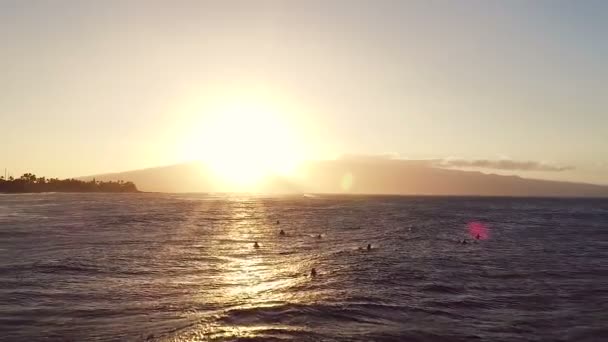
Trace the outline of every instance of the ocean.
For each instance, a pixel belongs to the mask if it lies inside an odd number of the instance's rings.
[[[608,200],[367,196],[279,196],[176,194],[34,194],[0,195],[0,341],[608,341]],[[309,275],[313,267],[318,275]]]

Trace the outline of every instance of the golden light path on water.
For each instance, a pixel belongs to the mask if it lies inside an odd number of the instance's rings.
[[[300,330],[293,326],[246,324],[231,324],[230,319],[224,319],[229,312],[279,307],[287,304],[294,305],[309,305],[321,299],[319,292],[307,291],[307,286],[313,281],[309,275],[312,262],[301,257],[297,252],[284,249],[289,240],[278,235],[279,226],[260,200],[249,197],[234,197],[231,201],[230,210],[219,229],[220,233],[215,238],[211,245],[219,262],[217,273],[212,282],[201,284],[200,298],[194,298],[202,304],[211,304],[221,308],[210,312],[191,313],[200,322],[176,334],[170,341],[187,342],[259,337],[257,332],[272,329]],[[256,241],[260,244],[259,249],[253,246]]]

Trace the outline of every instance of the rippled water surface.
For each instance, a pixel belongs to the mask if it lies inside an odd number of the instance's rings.
[[[280,197],[143,194],[26,194],[0,196],[0,340],[5,341],[233,341],[608,341],[608,201],[602,200],[302,196]],[[489,229],[488,239],[476,241],[468,234],[467,225],[475,220]],[[308,275],[313,267],[318,271],[316,278]],[[278,236],[279,229],[284,229],[287,236]],[[371,252],[364,249],[371,242]]]

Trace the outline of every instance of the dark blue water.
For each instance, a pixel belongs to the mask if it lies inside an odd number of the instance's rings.
[[[608,341],[608,200],[303,196],[297,197],[267,197],[142,194],[38,194],[34,195],[0,195],[0,341],[234,341]],[[477,220],[489,227],[490,238],[476,243],[467,233],[466,224]],[[319,272],[315,278],[308,275],[313,266]],[[360,250],[370,242],[372,251]],[[288,235],[278,236],[281,227]],[[458,242],[466,237],[466,246]]]

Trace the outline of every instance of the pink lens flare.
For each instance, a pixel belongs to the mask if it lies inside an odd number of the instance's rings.
[[[489,239],[490,236],[488,227],[484,224],[484,223],[476,221],[472,221],[474,222],[469,222],[467,225],[470,236],[474,239],[484,240]]]

